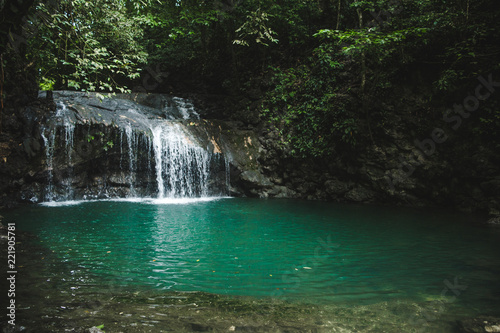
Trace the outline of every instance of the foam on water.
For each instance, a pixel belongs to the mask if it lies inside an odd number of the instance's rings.
[[[56,202],[58,201],[53,201],[43,202],[39,204],[39,205],[47,207],[58,207],[73,206],[81,204],[86,202],[90,202],[87,200],[70,200],[68,201],[62,201]]]
[[[227,199],[231,199],[231,197],[213,197],[183,198],[149,198],[130,197],[126,198],[97,199],[93,200],[73,200],[63,201],[55,202],[57,201],[43,202],[38,205],[46,207],[62,207],[73,206],[82,204],[86,203],[103,202],[123,202],[138,203],[154,205],[183,205],[201,203],[207,202]]]
[[[170,205],[181,204],[179,205],[186,204],[191,204],[203,202],[207,202],[225,199],[229,199],[231,197],[201,197],[199,198],[172,198],[150,199],[144,199],[143,203],[146,203],[158,205]]]

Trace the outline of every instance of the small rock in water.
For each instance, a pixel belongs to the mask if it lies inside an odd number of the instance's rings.
[[[500,216],[495,216],[497,217],[493,217],[488,220],[487,223],[491,224],[500,225]]]
[[[93,326],[95,327],[93,327],[89,329],[89,333],[104,333],[104,331],[103,331],[97,327]]]
[[[484,332],[493,333],[497,332],[500,333],[500,318],[488,317],[480,317],[459,321],[460,332],[467,333],[480,333]]]

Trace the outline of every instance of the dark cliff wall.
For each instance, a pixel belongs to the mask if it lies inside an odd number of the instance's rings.
[[[44,114],[52,108],[51,104],[41,100],[32,99],[28,96],[22,96],[18,99],[8,98],[2,114],[2,130],[0,134],[0,206],[5,205],[12,205],[22,199],[21,190],[24,185],[35,181],[35,176],[41,166],[44,151],[43,142],[41,139],[38,125]]]
[[[254,189],[248,194],[262,196],[284,195],[302,198],[354,202],[378,203],[394,205],[427,206],[447,207],[490,214],[492,221],[497,221],[500,213],[500,149],[498,132],[494,124],[485,124],[486,113],[497,112],[500,105],[500,72],[478,74],[476,78],[467,81],[464,87],[449,94],[436,94],[431,87],[432,81],[421,68],[417,68],[396,83],[390,96],[372,96],[372,138],[353,150],[339,150],[335,156],[324,158],[294,158],[281,143],[278,131],[264,121],[257,125],[246,122],[250,128],[258,128],[258,135],[262,153],[259,157],[263,177],[253,177],[253,182],[262,186],[254,185]],[[257,109],[252,117],[258,117]]]
[[[265,82],[257,82],[241,96],[220,98],[204,95],[191,95],[199,106],[212,111],[206,115],[213,118],[232,119],[239,127],[252,131],[258,140],[256,149],[258,168],[249,168],[251,172],[241,172],[233,180],[244,195],[263,197],[290,197],[348,202],[360,202],[398,205],[447,207],[472,212],[482,212],[490,215],[493,221],[497,221],[500,213],[500,135],[495,124],[486,122],[500,107],[500,72],[481,73],[471,79],[465,80],[463,86],[447,93],[437,92],[433,86],[437,73],[430,64],[401,69],[389,94],[382,96],[369,96],[372,127],[373,131],[371,138],[354,149],[340,150],[334,156],[326,158],[296,158],[284,147],[277,129],[260,117],[260,107],[265,97]]]

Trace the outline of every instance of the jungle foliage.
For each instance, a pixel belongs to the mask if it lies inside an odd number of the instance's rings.
[[[431,80],[429,101],[440,99],[441,103],[458,91],[464,92],[478,75],[500,70],[500,35],[497,22],[500,12],[494,0],[253,0],[97,0],[92,2],[80,0],[36,1],[23,24],[24,33],[29,35],[26,57],[35,64],[42,89],[70,89],[94,91],[130,91],[133,86],[140,85],[146,68],[158,68],[166,78],[155,89],[167,93],[181,80],[194,83],[189,87],[212,93],[244,97],[248,87],[262,90],[260,116],[278,131],[284,147],[293,155],[302,157],[334,155],[338,150],[352,149],[371,140],[383,124],[384,101],[401,88],[402,77],[412,71],[418,71]],[[484,135],[500,138],[500,112],[494,104],[488,106],[473,130]]]

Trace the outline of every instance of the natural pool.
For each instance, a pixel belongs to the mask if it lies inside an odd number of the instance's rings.
[[[156,200],[150,199],[78,202],[31,206],[2,212],[4,223],[15,222],[17,230],[30,233],[19,246],[18,262],[20,318],[26,321],[26,328],[40,327],[36,332],[78,329],[104,324],[106,332],[218,331],[295,332],[454,332],[458,320],[481,315],[500,316],[500,228],[480,223],[472,216],[441,211],[349,205],[291,200],[269,200],[226,198]]]

